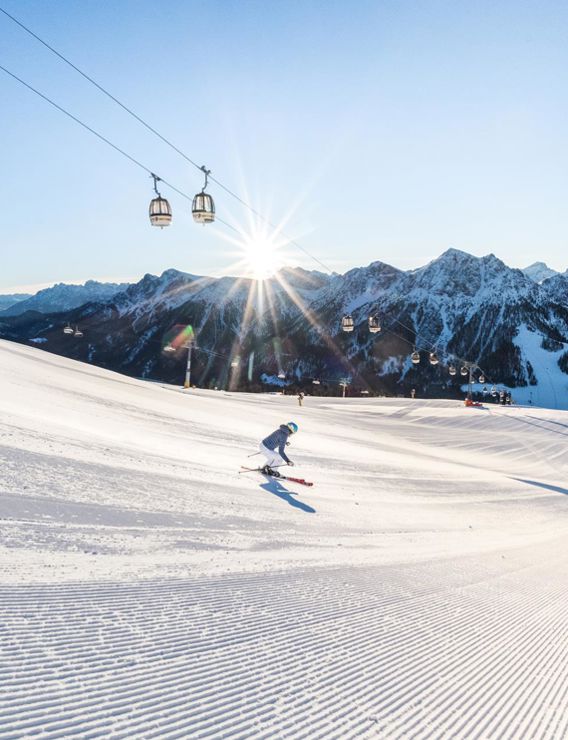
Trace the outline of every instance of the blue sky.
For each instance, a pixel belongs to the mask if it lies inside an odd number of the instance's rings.
[[[405,269],[422,265],[451,246],[479,255],[492,252],[514,267],[544,259],[554,269],[567,269],[568,217],[568,6],[561,2],[376,1],[359,3],[225,0],[217,2],[122,0],[116,3],[88,1],[0,0],[1,5],[87,72],[197,161],[277,223],[332,269],[343,270],[379,259]],[[146,174],[0,72],[3,206],[0,289],[86,279],[133,279],[171,267],[199,274],[230,272],[236,258],[222,227],[199,227],[192,222],[188,203],[163,188],[174,209],[174,225],[161,231],[150,226],[146,214],[152,186]],[[170,181],[192,194],[202,187],[199,173],[11,22],[0,15],[0,62]],[[248,214],[216,187],[211,187],[220,217],[247,227]],[[300,251],[285,249],[288,262],[316,268]]]

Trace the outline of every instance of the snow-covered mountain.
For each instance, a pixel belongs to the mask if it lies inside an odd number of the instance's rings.
[[[33,316],[0,320],[0,335],[11,339],[44,341],[43,348],[136,376],[180,382],[186,354],[161,352],[173,325],[192,324],[196,334],[193,380],[200,385],[260,389],[264,380],[284,371],[287,381],[310,388],[312,379],[321,379],[320,391],[337,387],[338,379],[351,377],[353,387],[381,393],[406,393],[414,387],[419,395],[441,396],[460,395],[461,378],[448,375],[448,363],[476,362],[484,369],[488,382],[516,388],[516,399],[558,406],[568,405],[568,275],[557,275],[539,284],[520,270],[510,268],[492,254],[479,258],[452,248],[424,267],[406,272],[378,261],[339,276],[288,268],[261,285],[245,278],[208,278],[168,269],[160,276],[149,275],[105,302],[94,302],[59,316]],[[79,325],[86,335],[81,339],[69,338],[61,330],[65,322]],[[366,319],[373,313],[380,315],[384,331],[370,335]],[[352,313],[356,330],[350,334],[341,333],[341,316]],[[415,367],[408,357],[414,346],[422,351],[422,363]],[[441,361],[438,366],[429,365],[428,351],[435,349]]]
[[[537,283],[541,283],[545,280],[558,274],[557,271],[550,268],[543,262],[535,262],[522,270],[526,275]]]
[[[36,311],[42,313],[53,313],[72,310],[88,302],[95,301],[103,302],[112,299],[114,295],[128,288],[128,283],[103,283],[90,280],[81,285],[59,283],[49,288],[44,289],[31,296],[24,296],[22,300],[14,301],[2,310],[1,316],[13,316],[20,315],[27,311]]]
[[[33,294],[18,293],[14,294],[8,294],[0,295],[0,312],[13,306],[33,296],[31,295]]]
[[[566,306],[568,302],[568,271],[562,273],[558,273],[552,277],[545,280],[542,284],[543,292],[555,303]]]

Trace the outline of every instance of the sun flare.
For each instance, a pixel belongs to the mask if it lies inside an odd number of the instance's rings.
[[[283,266],[283,259],[280,253],[278,244],[272,238],[259,234],[249,237],[242,242],[243,258],[248,275],[253,278],[261,281],[269,278]]]

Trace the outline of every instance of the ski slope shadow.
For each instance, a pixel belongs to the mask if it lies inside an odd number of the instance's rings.
[[[565,427],[567,426],[559,422],[556,422],[531,416],[526,418],[511,417],[509,418],[513,419],[518,422],[535,427],[538,429],[545,430],[551,433],[557,434],[563,436],[568,436],[568,432],[564,432],[560,430],[554,429],[547,427],[542,424],[535,424],[534,422],[528,421],[528,418],[543,422],[546,424],[553,423],[561,427]]]
[[[543,419],[539,417],[530,416],[529,418],[549,424],[553,424],[557,426],[564,427],[562,428],[568,429],[568,424],[566,424],[550,419]]]
[[[563,494],[564,495],[568,495],[568,489],[562,487],[544,483],[527,479],[513,478],[514,480],[545,489],[551,491]]]
[[[312,507],[300,501],[291,494],[293,493],[285,488],[284,487],[281,482],[274,478],[269,478],[266,483],[259,485],[262,489],[278,497],[285,501],[293,507],[301,510],[307,513],[316,513],[316,510]]]

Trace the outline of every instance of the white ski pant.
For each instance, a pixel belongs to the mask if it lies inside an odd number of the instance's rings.
[[[272,468],[284,465],[286,464],[283,459],[277,451],[268,449],[262,442],[259,445],[259,450],[261,454],[265,456],[267,465]]]

